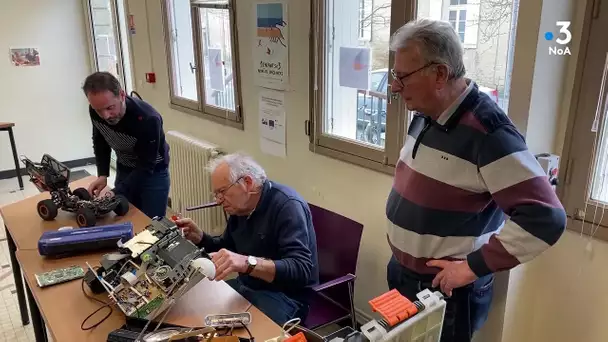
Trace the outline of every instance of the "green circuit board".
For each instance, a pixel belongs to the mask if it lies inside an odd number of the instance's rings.
[[[69,266],[71,267],[62,268],[34,275],[39,287],[45,287],[77,279],[84,277],[85,273],[84,269],[79,266]]]

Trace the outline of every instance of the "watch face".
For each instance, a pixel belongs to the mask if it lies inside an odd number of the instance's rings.
[[[255,257],[251,256],[249,256],[248,259],[248,264],[252,265],[253,266],[257,265],[257,259]]]

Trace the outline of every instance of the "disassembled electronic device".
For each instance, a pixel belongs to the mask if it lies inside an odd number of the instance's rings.
[[[72,255],[84,252],[91,252],[110,248],[115,249],[118,241],[127,241],[133,237],[133,226],[131,222],[124,222],[124,223],[76,229],[61,229],[57,231],[48,231],[43,233],[38,242],[39,255],[56,257]]]
[[[69,185],[70,173],[69,168],[49,155],[44,153],[40,163],[36,163],[25,157],[21,159],[30,177],[30,181],[42,192],[49,191],[52,198],[39,201],[37,205],[37,211],[40,217],[45,220],[53,220],[57,215],[59,209],[70,212],[76,213],[77,222],[80,227],[85,227],[94,226],[98,218],[113,211],[116,215],[121,216],[125,215],[129,210],[129,201],[123,196],[101,196],[93,199],[86,188],[78,188],[71,192]]]
[[[205,318],[205,325],[208,327],[222,328],[227,327],[239,327],[243,325],[249,325],[251,322],[251,314],[248,312],[241,313],[225,314],[207,315]]]
[[[84,277],[85,273],[83,268],[79,266],[69,266],[71,267],[62,268],[38,274],[34,274],[39,287],[45,287],[77,279]]]
[[[103,288],[112,300],[126,316],[152,320],[172,305],[181,296],[205,277],[212,279],[215,277],[215,266],[206,253],[184,237],[175,222],[163,217],[153,219],[150,225],[144,230],[127,241],[118,242],[119,252],[104,255],[100,261],[101,267],[95,271],[89,265],[89,272],[94,276],[87,274],[86,278],[96,280],[87,282],[92,291],[96,292],[100,287],[94,283],[100,283]]]

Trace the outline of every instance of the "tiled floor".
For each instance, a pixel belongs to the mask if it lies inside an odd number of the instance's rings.
[[[9,287],[0,291],[0,341],[14,341],[21,342],[29,341],[33,342],[35,341],[31,322],[26,326],[22,326],[18,304],[15,292],[14,279],[12,273],[7,277],[0,281],[0,289],[7,285]],[[17,178],[0,180],[0,207],[39,193],[35,186],[29,182],[27,177],[24,177],[24,190],[19,189]],[[8,247],[5,234],[4,224],[0,216],[0,278],[4,272],[10,271],[10,262],[8,252]],[[84,169],[94,176],[97,173],[93,165],[88,167],[73,169],[75,170]],[[109,186],[114,184],[114,174],[112,173],[108,181]]]

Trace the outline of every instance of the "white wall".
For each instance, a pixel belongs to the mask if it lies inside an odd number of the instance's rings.
[[[86,99],[79,88],[90,71],[90,62],[84,20],[83,0],[11,0],[0,2],[0,121],[13,122],[17,125],[14,129],[18,153],[26,155],[31,159],[40,159],[43,153],[48,153],[62,161],[92,157],[91,125],[88,116]],[[41,65],[34,67],[15,67],[10,63],[9,52],[10,47],[35,47],[39,49]],[[8,134],[0,131],[0,170],[14,169],[14,165],[8,139]]]

